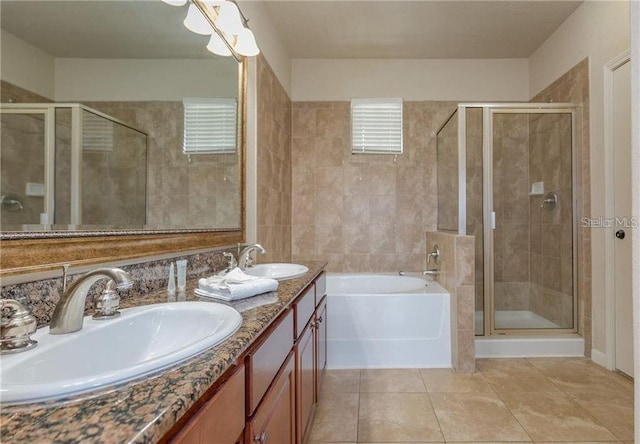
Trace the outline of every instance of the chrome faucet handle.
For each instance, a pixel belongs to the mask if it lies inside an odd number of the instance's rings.
[[[96,310],[92,317],[94,320],[106,320],[115,318],[122,314],[118,310],[120,301],[120,297],[117,291],[115,291],[115,282],[110,279],[102,293],[98,296],[95,299]]]
[[[440,270],[436,269],[427,269],[422,272],[424,276],[428,275],[435,276],[440,274]]]
[[[11,299],[2,299],[0,307],[1,314],[0,327],[0,354],[6,354],[17,353],[31,349],[37,345],[37,341],[31,339],[30,335],[36,331],[37,325],[36,319],[23,305],[16,301]]]
[[[433,259],[435,264],[438,264],[438,262],[440,254],[439,248],[437,244],[435,244],[432,251],[427,256],[427,268],[431,260],[432,257]]]
[[[223,257],[227,259],[228,262],[227,265],[226,271],[229,272],[235,268],[236,266],[237,268],[238,263],[235,257],[232,253],[228,252],[223,252]]]

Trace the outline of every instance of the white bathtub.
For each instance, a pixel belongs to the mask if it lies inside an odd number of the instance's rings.
[[[402,277],[397,274],[338,274],[330,273],[327,277],[327,288],[328,368],[407,368],[418,367],[451,368],[450,299],[448,292],[436,282],[426,281],[421,274],[408,274]]]

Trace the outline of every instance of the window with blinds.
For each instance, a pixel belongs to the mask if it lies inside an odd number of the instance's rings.
[[[237,102],[235,98],[221,98],[217,99],[184,99],[184,134],[183,153],[188,154],[232,154],[236,152],[237,136]]]
[[[114,123],[107,119],[91,113],[87,111],[82,111],[82,147],[83,151],[100,152],[112,152],[114,148]]]
[[[401,154],[403,150],[403,102],[401,98],[393,99],[368,99],[352,99],[351,104],[352,148],[352,154]]]

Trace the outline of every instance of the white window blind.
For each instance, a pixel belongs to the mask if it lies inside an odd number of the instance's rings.
[[[82,148],[84,151],[107,152],[113,151],[114,141],[114,123],[107,119],[83,110],[82,117]]]
[[[185,99],[183,100],[184,110],[184,136],[183,153],[188,154],[228,154],[236,152],[237,110],[237,102],[235,98],[205,99]]]
[[[401,154],[403,150],[403,102],[401,98],[387,99],[351,99],[352,149],[353,154],[367,153],[382,154]]]

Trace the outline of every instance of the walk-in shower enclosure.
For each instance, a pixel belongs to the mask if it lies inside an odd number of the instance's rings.
[[[577,332],[577,222],[576,187],[577,121],[579,109],[573,104],[512,103],[508,104],[461,104],[437,133],[438,229],[476,236],[476,284],[476,335]]]
[[[105,114],[80,104],[56,104],[44,103],[4,104],[0,105],[1,127],[1,227],[3,231],[22,231],[50,229],[115,228],[122,227],[144,227],[146,219],[147,156],[147,135]]]

